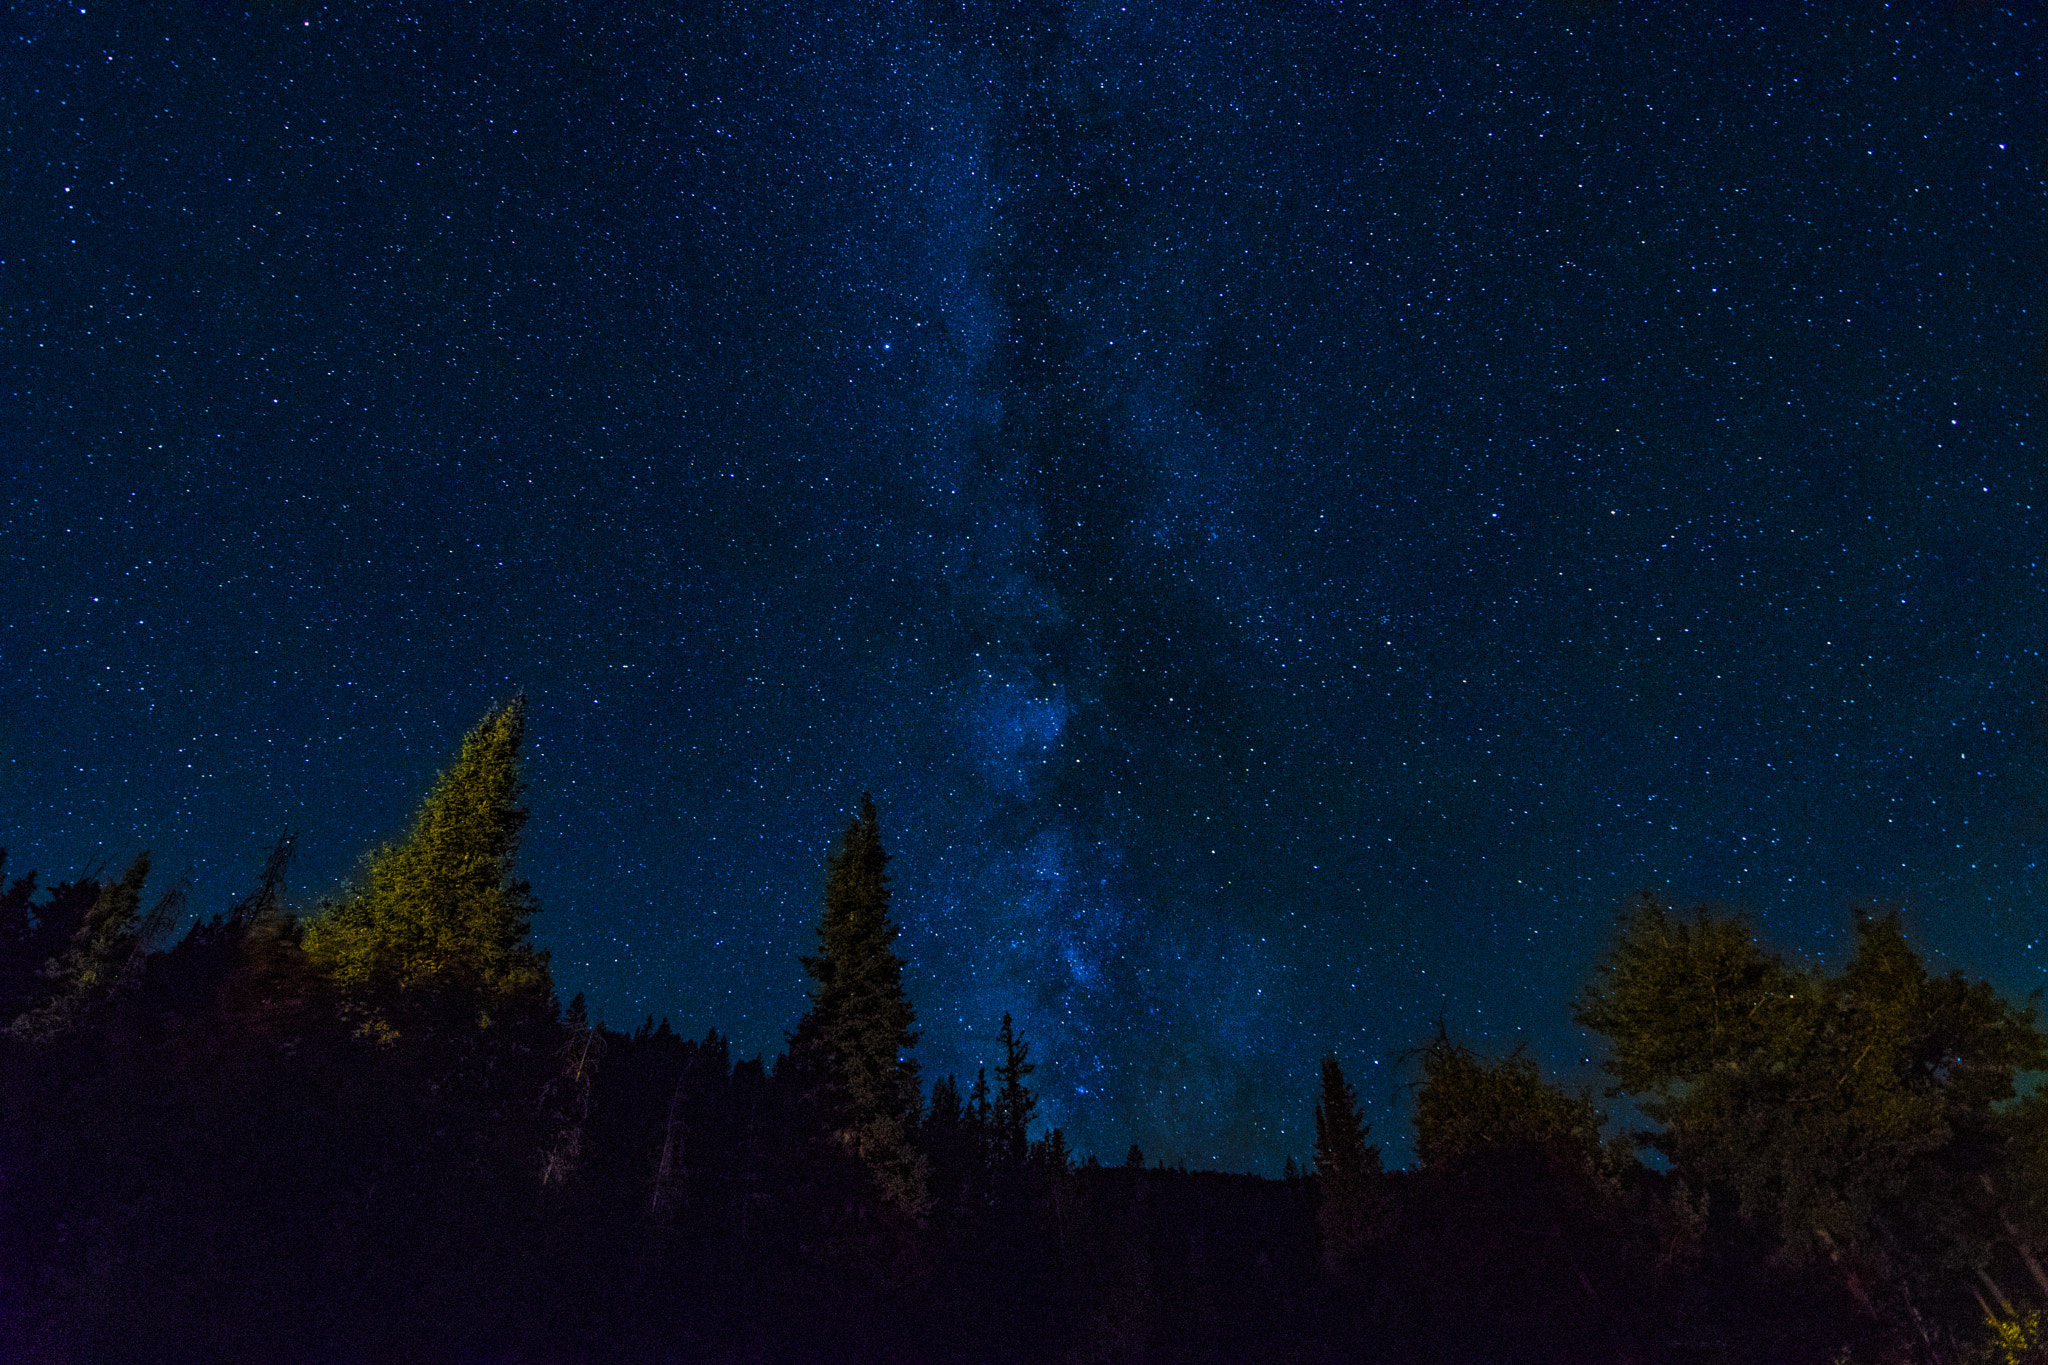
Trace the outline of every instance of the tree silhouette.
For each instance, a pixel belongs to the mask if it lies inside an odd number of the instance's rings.
[[[50,888],[41,902],[36,902],[37,878],[33,870],[9,884],[0,898],[0,1028],[19,1019],[24,1014],[49,1000],[55,988],[53,975],[100,900],[103,886],[92,876]],[[0,850],[0,864],[4,864],[4,850]]]
[[[993,1104],[993,1140],[997,1162],[1012,1170],[1023,1167],[1028,1153],[1028,1126],[1036,1108],[1036,1097],[1023,1079],[1035,1071],[1035,1065],[1028,1060],[1029,1043],[1015,1033],[1010,1013],[1004,1012],[998,1037],[1003,1057],[997,1068],[997,1084]]]
[[[812,1078],[810,1099],[824,1110],[837,1138],[868,1170],[887,1200],[906,1212],[921,1214],[928,1208],[927,1161],[910,1143],[920,1100],[917,1063],[905,1054],[916,1045],[915,1012],[902,986],[903,962],[891,947],[900,930],[889,917],[891,894],[877,816],[871,797],[864,794],[859,818],[850,821],[829,863],[817,953],[801,960],[814,981],[811,1006],[791,1036],[790,1057],[799,1075]]]
[[[150,870],[150,854],[141,852],[118,881],[101,886],[77,922],[64,953],[45,962],[39,973],[45,982],[41,1004],[24,1012],[7,1027],[11,1035],[26,1040],[47,1039],[75,1025],[122,982],[142,943],[141,891]],[[72,897],[54,896],[44,915],[53,913]]]
[[[1387,1212],[1385,1196],[1379,1185],[1382,1169],[1379,1149],[1364,1142],[1370,1127],[1362,1121],[1355,1094],[1334,1054],[1325,1056],[1321,1066],[1321,1094],[1315,1109],[1315,1164],[1319,1188],[1317,1216],[1325,1265],[1334,1271],[1349,1266],[1384,1222]]]

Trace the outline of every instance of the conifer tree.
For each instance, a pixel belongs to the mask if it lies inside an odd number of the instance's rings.
[[[1321,1097],[1315,1108],[1315,1164],[1320,1196],[1317,1214],[1326,1265],[1335,1271],[1351,1264],[1382,1222],[1384,1195],[1379,1187],[1382,1168],[1379,1149],[1364,1142],[1370,1127],[1362,1121],[1354,1090],[1348,1083],[1334,1054],[1326,1056],[1321,1066]]]
[[[993,1106],[993,1137],[998,1161],[1013,1170],[1024,1165],[1028,1149],[1028,1125],[1037,1105],[1035,1096],[1023,1078],[1035,1071],[1035,1065],[1028,1060],[1029,1043],[1016,1034],[1010,1014],[1005,1012],[998,1035],[1004,1058],[997,1068],[998,1085]]]
[[[990,1127],[992,1107],[985,1066],[978,1069],[975,1085],[970,1092],[967,1109],[970,1123],[985,1131]]]
[[[536,909],[528,883],[513,879],[512,870],[526,818],[517,759],[527,722],[523,696],[491,711],[464,739],[458,755],[420,804],[407,838],[372,855],[360,883],[308,925],[303,944],[310,958],[345,986],[409,988],[434,979],[462,983],[501,997],[515,994],[545,999],[551,988],[547,955],[529,944],[529,917]]]
[[[947,1075],[934,1084],[930,1093],[925,1120],[926,1127],[931,1130],[951,1132],[964,1126],[962,1103],[955,1076]]]
[[[992,1160],[993,1109],[985,1066],[978,1068],[976,1081],[969,1095],[965,1115],[970,1144],[977,1170],[985,1170]]]
[[[1030,1144],[1030,1163],[1034,1168],[1057,1174],[1066,1174],[1072,1170],[1073,1160],[1065,1139],[1063,1129],[1056,1127]]]
[[[823,1102],[838,1140],[866,1166],[887,1200],[906,1212],[922,1216],[928,1205],[926,1160],[910,1143],[920,1101],[917,1063],[905,1055],[917,1042],[914,1011],[902,985],[903,962],[891,946],[900,932],[889,916],[891,894],[877,816],[871,798],[864,794],[859,818],[851,821],[829,863],[818,953],[801,959],[814,981],[811,1006],[791,1037],[791,1058],[800,1075],[822,1078],[814,1098]]]
[[[75,887],[61,886],[41,914],[56,922],[55,906],[65,901],[82,910],[63,953],[47,960],[37,974],[46,982],[41,1003],[14,1020],[7,1029],[13,1036],[29,1040],[49,1038],[67,1029],[109,994],[131,961],[141,936],[140,896],[150,868],[150,854],[145,850],[134,861],[118,881],[101,885],[89,878]],[[89,887],[94,892],[87,907],[83,902]]]
[[[1574,1095],[1542,1077],[1535,1061],[1517,1050],[1491,1066],[1444,1035],[1423,1050],[1425,1082],[1417,1096],[1415,1120],[1417,1154],[1425,1167],[1452,1167],[1493,1153],[1513,1152],[1596,1173],[1608,1159],[1599,1132],[1604,1117],[1584,1094]]]
[[[36,877],[32,871],[8,884],[0,895],[0,1020],[10,1020],[18,1014],[32,992],[40,962],[48,953],[38,953],[39,934],[47,920],[38,918],[33,900],[36,889]],[[0,849],[0,872],[4,872],[6,849]]]
[[[956,1078],[950,1075],[939,1079],[932,1087],[920,1126],[921,1144],[931,1162],[930,1186],[935,1203],[948,1204],[956,1202],[971,1175],[976,1173],[971,1166],[971,1139]]]

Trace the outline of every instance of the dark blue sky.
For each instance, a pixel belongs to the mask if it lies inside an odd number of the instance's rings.
[[[1746,905],[1784,948],[1838,954],[1852,903],[1899,901],[1929,955],[2024,993],[2042,984],[2048,776],[2043,420],[2048,393],[2044,19],[2033,5],[1192,5],[82,4],[11,7],[1,68],[0,841],[50,879],[148,847],[209,912],[245,891],[280,826],[305,829],[293,893],[310,906],[403,821],[468,724],[518,687],[532,702],[527,860],[559,986],[627,1026],[651,1012],[771,1054],[800,1011],[826,850],[865,788],[880,806],[929,1077],[978,1065],[1007,1009],[1034,1044],[1042,1113],[1083,1149],[1270,1171],[1307,1152],[1316,1059],[1336,1049],[1397,1161],[1406,1157],[1397,1058],[1434,1028],[1594,1081],[1567,1008],[1623,896],[1645,883]]]

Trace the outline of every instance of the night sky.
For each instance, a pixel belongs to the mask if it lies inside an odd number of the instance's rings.
[[[1568,1007],[1626,894],[1644,885],[1748,907],[1779,946],[1839,962],[1854,903],[1900,903],[1929,958],[2023,993],[2048,982],[2048,578],[2041,565],[2048,498],[2048,20],[2037,10],[1933,4],[1322,5],[1002,4],[24,4],[0,17],[0,526],[0,844],[52,881],[149,850],[209,914],[247,891],[280,828],[304,830],[290,895],[309,907],[390,836],[480,715],[520,688],[530,700],[527,873],[558,986],[625,1028],[652,1014],[772,1057],[802,1009],[827,851],[866,789],[879,805],[927,1079],[987,1062],[1005,1009],[1032,1043],[1042,1110],[1077,1150],[1270,1172],[1308,1152],[1317,1059],[1338,1052],[1395,1164],[1408,1160],[1404,1054],[1444,1025],[1483,1050],[1525,1043],[1555,1076],[1598,1084]]]

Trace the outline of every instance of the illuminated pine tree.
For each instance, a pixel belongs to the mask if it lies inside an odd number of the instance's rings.
[[[866,1165],[885,1197],[904,1210],[921,1215],[928,1206],[926,1159],[912,1147],[911,1136],[921,1106],[917,1063],[904,1055],[917,1043],[914,1011],[902,986],[903,962],[891,947],[900,930],[889,918],[890,893],[875,807],[864,794],[860,817],[849,824],[829,864],[818,954],[801,959],[813,979],[812,1004],[791,1038],[791,1056],[801,1072],[822,1079],[817,1098],[829,1115],[839,1141]]]
[[[406,989],[433,980],[465,983],[490,995],[546,996],[551,988],[547,955],[529,945],[529,917],[536,909],[528,883],[513,879],[512,870],[527,812],[522,806],[518,758],[526,720],[523,696],[491,711],[464,739],[457,758],[421,802],[407,838],[372,855],[358,884],[308,924],[303,945],[309,957],[345,986]]]

